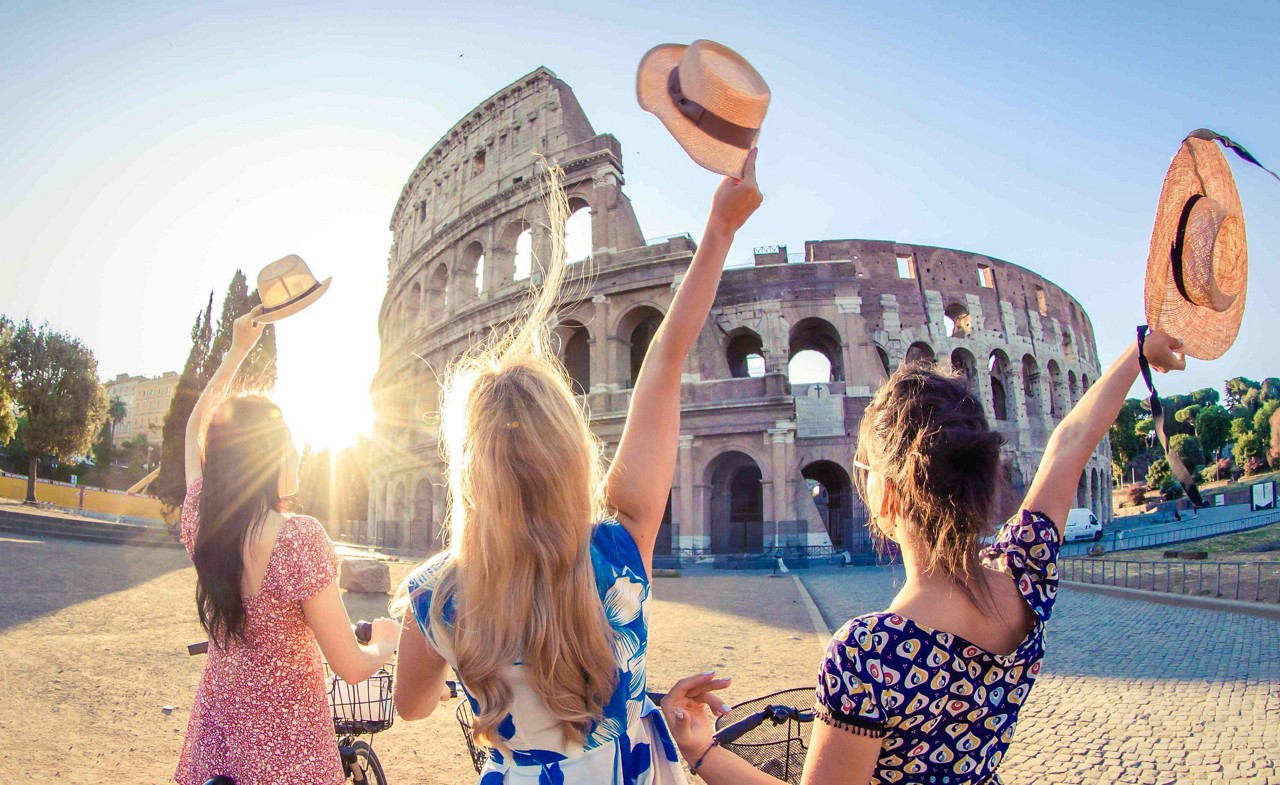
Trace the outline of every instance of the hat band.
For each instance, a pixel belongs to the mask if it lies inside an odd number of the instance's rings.
[[[1195,204],[1204,196],[1200,194],[1193,194],[1184,205],[1170,251],[1170,256],[1173,278],[1178,292],[1185,301],[1197,304],[1188,294],[1184,281],[1183,262],[1183,254],[1186,229]]]
[[[712,138],[727,145],[744,150],[750,150],[754,145],[759,133],[759,128],[750,128],[735,124],[717,115],[684,95],[679,78],[678,66],[671,71],[668,81],[668,92],[676,108],[698,128]]]
[[[264,307],[262,311],[263,315],[280,310],[293,304],[320,289],[321,283],[317,281],[305,291],[294,297],[279,305],[268,307]]]

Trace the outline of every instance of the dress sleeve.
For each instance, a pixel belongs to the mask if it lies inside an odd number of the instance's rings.
[[[189,555],[193,557],[198,527],[200,500],[203,479],[198,479],[188,487],[181,510],[180,521],[180,538]]]
[[[302,601],[314,597],[336,580],[340,561],[326,532],[316,519],[305,516],[295,516],[288,521],[288,529],[280,535],[286,538],[280,584],[282,598],[291,601]]]
[[[1024,509],[1001,528],[994,543],[983,551],[984,561],[1003,561],[1021,593],[1041,623],[1048,621],[1053,609],[1059,582],[1057,562],[1061,538],[1056,524],[1041,513]]]
[[[816,718],[829,725],[858,735],[880,738],[885,737],[888,715],[882,706],[883,674],[878,652],[861,644],[872,634],[862,619],[853,619],[834,634],[828,645],[819,670],[815,709]]]
[[[593,565],[602,598],[619,576],[626,575],[647,586],[649,582],[644,563],[638,546],[627,529],[622,525],[614,521],[605,521],[598,524],[593,532],[591,545]]]

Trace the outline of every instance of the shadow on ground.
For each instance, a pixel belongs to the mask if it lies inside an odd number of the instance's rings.
[[[79,603],[134,587],[176,570],[190,567],[191,563],[185,551],[171,548],[143,548],[105,545],[52,538],[45,539],[0,533],[0,631]],[[112,554],[113,569],[104,570],[102,566],[104,553]],[[194,613],[194,594],[191,599]]]

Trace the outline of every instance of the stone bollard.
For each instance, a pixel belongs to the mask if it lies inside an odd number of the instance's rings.
[[[390,571],[388,563],[372,559],[354,558],[347,558],[342,560],[339,579],[339,587],[343,590],[360,593],[389,593],[391,589]]]

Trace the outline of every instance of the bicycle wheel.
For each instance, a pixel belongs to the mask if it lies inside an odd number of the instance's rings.
[[[387,781],[379,760],[369,743],[362,740],[357,740],[351,746],[353,754],[353,761],[349,765],[347,773],[348,781],[362,785],[387,785]]]

